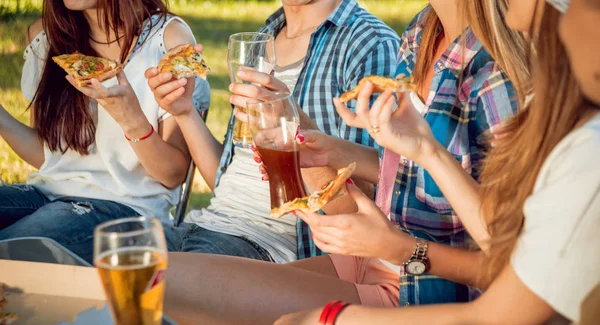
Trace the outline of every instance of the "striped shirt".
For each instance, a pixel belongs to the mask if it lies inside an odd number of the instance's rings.
[[[467,28],[466,32],[454,41],[435,64],[434,69],[435,73],[425,106],[424,116],[430,125],[434,136],[461,164],[476,180],[480,174],[480,167],[486,147],[485,135],[500,126],[501,122],[515,114],[518,104],[516,91],[507,77],[477,39],[471,29]],[[456,247],[465,248],[470,240],[461,222],[429,173],[422,167],[400,156],[397,164],[385,166],[386,156],[395,154],[386,150],[383,156],[382,175],[390,172],[396,176],[390,193],[382,193],[391,196],[390,206],[386,206],[390,219],[402,230],[414,236]],[[415,276],[402,274],[400,284],[400,305],[428,304],[471,300],[470,288],[431,275]],[[420,43],[426,9],[409,24],[401,39],[401,45],[396,74],[411,75],[415,65]]]
[[[320,130],[327,134],[341,137],[354,142],[370,146],[376,146],[366,131],[347,126],[337,113],[333,104],[333,99],[357,86],[358,82],[365,76],[374,75],[390,76],[394,73],[400,40],[397,34],[380,20],[360,7],[356,0],[343,0],[311,36],[307,54],[293,93],[305,113],[316,123]],[[298,259],[324,254],[312,242],[309,227],[298,219],[297,233],[298,237]],[[217,186],[221,175],[226,172],[228,166],[231,162],[234,146],[232,140],[235,117],[231,115],[224,143],[225,148],[217,175]],[[259,32],[277,35],[285,25],[286,21],[284,12],[281,8],[268,18],[265,25]],[[356,103],[349,103],[348,107],[353,111]]]

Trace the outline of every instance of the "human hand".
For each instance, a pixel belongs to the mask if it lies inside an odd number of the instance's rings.
[[[237,73],[237,77],[243,81],[248,83],[231,83],[229,89],[233,94],[230,98],[230,103],[237,107],[245,108],[248,100],[252,99],[269,97],[275,93],[285,92],[289,93],[289,88],[281,81],[270,74],[261,72],[248,68],[241,67]]]
[[[358,208],[357,212],[348,214],[332,215],[321,215],[317,213],[307,213],[296,210],[295,214],[310,226],[315,244],[322,250],[329,253],[353,256],[382,258],[391,262],[401,264],[406,256],[397,256],[396,250],[390,250],[390,247],[403,248],[414,247],[414,239],[396,229],[371,199],[364,194],[350,180],[347,185],[348,194],[354,199]]]
[[[392,91],[388,90],[381,94],[369,110],[369,104],[374,88],[372,83],[367,82],[362,88],[357,99],[356,113],[351,112],[339,99],[334,99],[334,103],[339,114],[349,126],[367,129],[376,142],[380,145],[415,162],[419,163],[431,156],[439,149],[440,145],[434,137],[427,121],[414,107],[405,93],[397,93],[399,105],[397,105]]]
[[[299,146],[300,167],[303,168],[322,167],[329,166],[336,168],[336,166],[331,166],[331,157],[335,155],[335,150],[337,147],[335,144],[337,139],[322,132],[315,130],[300,130],[296,137],[296,141]],[[266,167],[262,162],[262,157],[253,142],[252,148],[254,155],[254,160],[260,164],[259,169],[263,175],[262,180],[268,180],[268,172]]]
[[[141,108],[139,101],[124,72],[122,70],[117,76],[118,84],[107,88],[96,79],[91,79],[91,85],[87,86],[78,86],[72,76],[65,77],[74,87],[87,96],[96,100],[113,118],[118,123],[129,138],[138,138],[148,133],[152,126],[148,121]]]
[[[273,325],[314,325],[319,324],[319,319],[322,312],[322,308],[313,310],[300,312],[285,315],[278,319]]]
[[[153,67],[145,70],[145,76],[148,80],[148,84],[159,106],[174,116],[177,116],[189,114],[194,108],[192,101],[192,97],[195,87],[195,78],[188,78],[174,79],[172,72],[165,72],[159,73],[157,68]],[[193,47],[198,53],[203,53],[203,45],[197,44]]]

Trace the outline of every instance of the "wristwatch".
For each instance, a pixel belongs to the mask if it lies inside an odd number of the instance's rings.
[[[430,267],[430,264],[427,256],[428,246],[428,242],[422,239],[416,238],[416,245],[415,250],[409,260],[403,264],[405,272],[412,275],[421,275],[428,271]]]

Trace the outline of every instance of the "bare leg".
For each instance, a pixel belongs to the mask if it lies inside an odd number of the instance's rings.
[[[332,277],[339,278],[332,261],[328,256],[321,256],[295,261],[287,264],[287,265],[313,272],[323,275]]]
[[[280,315],[324,306],[330,300],[341,300],[359,305],[360,301],[354,285],[334,277],[317,273],[296,267],[228,256],[191,253],[170,253],[165,300],[165,313],[182,325],[189,324],[272,324]],[[319,258],[325,270],[332,271],[332,265],[329,259]],[[310,260],[310,269],[319,269],[316,261]]]

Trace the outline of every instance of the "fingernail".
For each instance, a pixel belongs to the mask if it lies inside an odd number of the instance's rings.
[[[295,216],[297,217],[298,216],[296,211],[292,211],[291,213]]]
[[[234,85],[232,84],[229,85],[229,90],[232,91],[233,91]]]
[[[299,143],[304,143],[305,141],[305,137],[303,135],[299,134],[297,137],[297,139],[301,142]]]
[[[187,83],[187,79],[186,78],[182,78],[178,80],[178,83],[182,85],[185,85]]]
[[[257,150],[256,146],[253,144],[251,144],[251,150],[254,152],[258,151]]]
[[[354,183],[352,179],[350,178],[348,178],[346,182],[351,185],[354,185]]]
[[[262,181],[267,181],[268,180],[266,176],[263,176],[261,177]]]
[[[257,157],[254,157],[255,162],[260,163],[262,161],[261,158]]]
[[[242,70],[239,70],[237,74],[239,78],[240,77],[243,77],[247,74]]]
[[[314,239],[315,235],[314,237],[314,234],[311,234],[311,238]]]

